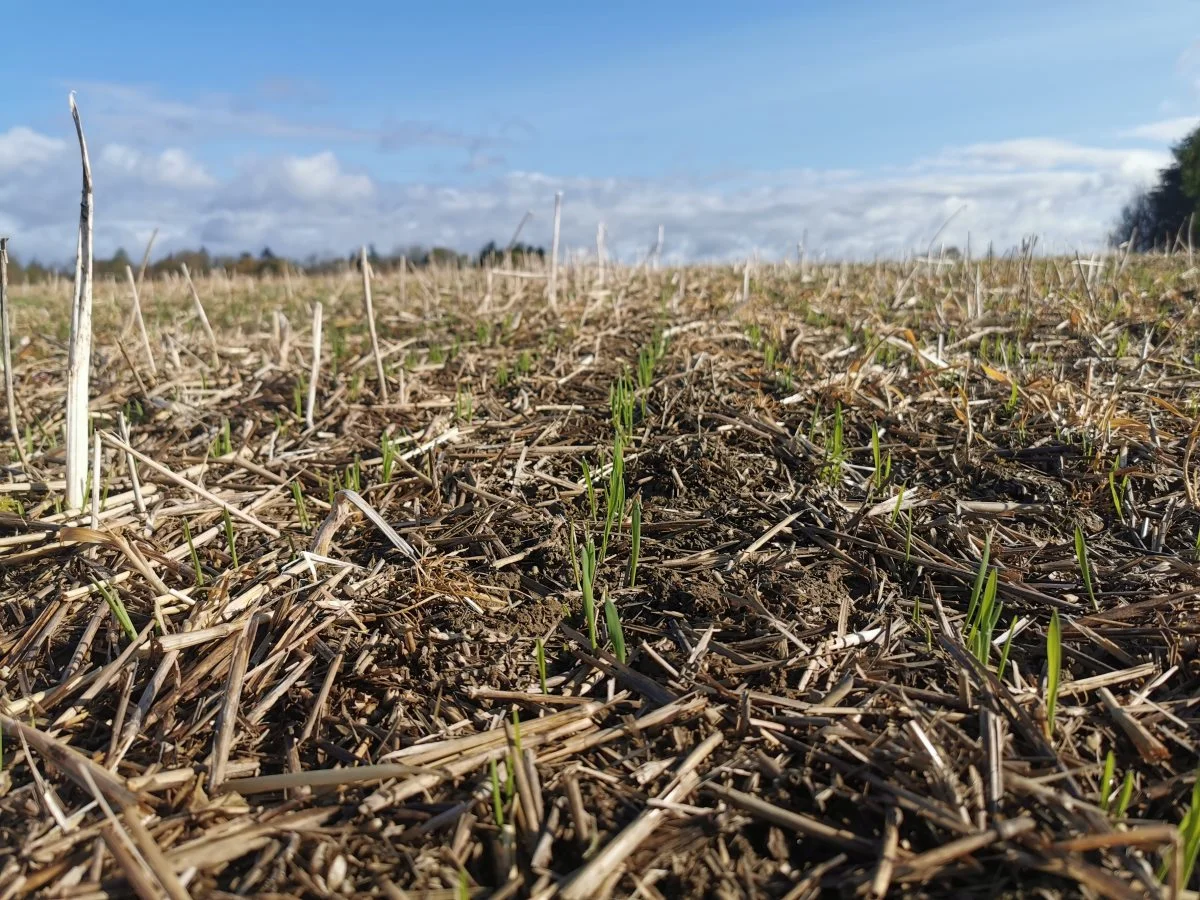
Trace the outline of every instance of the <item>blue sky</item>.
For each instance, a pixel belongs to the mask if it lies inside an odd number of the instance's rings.
[[[585,248],[603,219],[616,251],[635,256],[665,222],[668,255],[685,258],[783,254],[803,235],[829,256],[895,255],[927,240],[952,211],[966,207],[946,232],[949,240],[1011,242],[1030,230],[1063,247],[1097,246],[1126,196],[1152,178],[1171,141],[1200,119],[1200,4],[1194,0],[983,5],[943,2],[779,3],[660,2],[457,4],[354,3],[341,9],[303,0],[282,13],[266,4],[171,5],[124,2],[118,14],[94,4],[48,18],[45,6],[19,4],[5,10],[6,33],[22,36],[0,55],[0,78],[9,87],[0,110],[0,227],[30,254],[51,258],[63,238],[70,254],[74,160],[65,92],[76,90],[96,162],[99,250],[138,242],[159,225],[164,249],[203,242],[217,251],[264,244],[298,255],[373,241],[382,247],[439,242],[472,250],[488,238],[504,239],[527,207],[536,210],[530,237],[545,240],[553,192],[563,189],[567,243]]]

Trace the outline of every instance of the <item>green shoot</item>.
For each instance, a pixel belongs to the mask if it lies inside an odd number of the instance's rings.
[[[615,434],[617,439],[631,439],[633,432],[633,416],[635,393],[628,371],[622,373],[610,387],[609,397],[612,422]]]
[[[982,552],[979,567],[974,581],[967,614],[968,623],[972,621],[976,611],[987,575],[990,562],[990,552],[991,534],[989,533],[985,538],[984,546]]]
[[[606,515],[601,548],[600,561],[606,558],[610,537],[615,527],[618,532],[624,515],[625,495],[624,472],[624,443],[619,435],[614,435],[613,460],[608,483],[605,492],[605,509]]]
[[[825,450],[826,462],[822,474],[827,482],[834,486],[840,481],[845,454],[844,441],[844,425],[842,408],[840,402],[835,404],[832,431]]]
[[[385,431],[381,435],[380,443],[382,463],[381,464],[381,478],[383,483],[390,483],[392,476],[397,454],[396,446],[389,434]]]
[[[1046,649],[1047,665],[1046,710],[1048,735],[1053,737],[1055,715],[1060,684],[1062,656],[1061,639],[1061,625],[1057,610],[1052,613],[1047,633],[1047,644]]]
[[[1108,483],[1114,511],[1118,520],[1123,521],[1123,508],[1120,493],[1117,486],[1116,479],[1116,473],[1118,466],[1118,458],[1114,458],[1113,462],[1108,474]]]
[[[516,373],[520,376],[526,376],[532,369],[532,357],[528,350],[522,350],[517,357],[516,367]]]
[[[1088,596],[1095,610],[1099,612],[1099,606],[1094,589],[1092,577],[1088,558],[1085,538],[1080,527],[1076,525],[1074,537],[1076,555]]]
[[[583,598],[583,608],[587,626],[590,644],[593,649],[597,646],[596,623],[596,613],[594,595],[594,583],[596,568],[596,551],[594,540],[589,536],[583,552],[580,588]]]
[[[974,618],[970,620],[967,641],[968,647],[979,662],[986,667],[989,662],[993,634],[1003,606],[996,601],[998,572],[995,568],[990,568],[979,602],[976,606]]]
[[[357,453],[351,466],[347,468],[345,480],[345,485],[347,489],[357,492],[361,492],[361,458]]]
[[[236,537],[231,517],[227,509],[223,511],[224,530],[234,570],[239,567],[238,555],[236,545]]]
[[[459,868],[459,876],[456,889],[456,900],[470,900],[471,893],[469,876],[465,868]]]
[[[1200,853],[1200,777],[1198,777],[1192,789],[1191,802],[1178,827],[1180,835],[1180,849],[1182,856],[1182,876],[1179,884],[1186,886],[1189,882]],[[1175,862],[1173,851],[1161,868],[1159,874],[1160,881],[1166,881]]]
[[[877,490],[890,478],[892,459],[890,450],[884,458],[881,448],[878,424],[872,423],[871,445],[874,467],[873,480]]]
[[[535,646],[535,655],[541,693],[546,696],[549,693],[547,685],[547,667],[545,653],[544,642],[542,638],[537,638]]]
[[[623,665],[626,661],[626,648],[619,613],[616,607],[606,591],[604,597],[604,607],[607,630],[614,649],[614,654]]]
[[[1014,616],[1010,624],[1003,647],[999,664],[997,670],[997,677],[1002,680],[1009,658],[1012,642],[1016,632],[1018,619]]]
[[[1112,796],[1115,773],[1115,756],[1110,749],[1106,756],[1101,779],[1099,802],[1101,810],[1108,813]]]
[[[92,583],[105,599],[114,617],[129,640],[134,641],[137,637],[137,632],[132,623],[131,619],[118,591],[105,583],[92,579]]]
[[[1125,817],[1132,798],[1134,786],[1134,777],[1132,771],[1127,771],[1122,786],[1118,799],[1117,807],[1114,812],[1114,818],[1122,821]]]
[[[906,484],[901,484],[890,519],[890,525],[895,526],[898,520],[901,511],[903,507],[903,503],[906,490]]]
[[[503,828],[505,819],[504,814],[504,804],[501,791],[497,763],[493,758],[490,762],[490,775],[491,781],[493,814],[496,824],[499,828]]]
[[[455,416],[458,421],[463,422],[469,422],[473,416],[473,396],[469,390],[464,390],[461,384],[459,385],[456,392],[455,409]]]
[[[296,481],[292,481],[290,487],[293,498],[294,504],[301,527],[306,532],[311,529],[311,522],[308,515],[300,484]]]
[[[1010,394],[1005,406],[1005,411],[1010,415],[1015,412],[1019,402],[1019,391],[1017,383],[1014,378],[1011,382]]]
[[[212,456],[219,457],[232,453],[233,448],[232,444],[231,427],[228,418],[222,417],[221,426],[215,439],[212,446]]]
[[[636,586],[636,576],[640,553],[641,542],[642,508],[640,495],[633,500],[631,526],[631,547],[629,573],[629,584],[631,588]]]
[[[197,586],[203,585],[204,581],[203,573],[200,561],[187,520],[183,520],[183,528],[186,541],[188,546]]]

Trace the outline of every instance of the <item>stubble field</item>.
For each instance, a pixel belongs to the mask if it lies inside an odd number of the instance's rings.
[[[263,280],[197,277],[211,341],[183,279],[142,283],[146,341],[132,318],[128,285],[97,284],[92,414],[100,452],[92,510],[62,510],[62,432],[68,287],[12,285],[18,440],[7,434],[0,497],[0,897],[302,896],[463,897],[1169,896],[1189,879],[1200,843],[1199,733],[1200,334],[1195,271],[1185,258],[1037,259],[1019,256],[977,261],[935,259],[874,266],[784,265],[671,269],[563,267],[552,309],[543,278],[453,269],[377,273],[370,283],[377,348],[372,348],[360,274]],[[313,301],[322,301],[320,361],[313,381]]]

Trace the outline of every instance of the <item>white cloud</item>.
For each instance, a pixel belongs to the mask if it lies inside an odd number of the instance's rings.
[[[339,198],[343,200],[361,200],[371,196],[373,185],[369,176],[344,173],[333,152],[326,151],[309,157],[293,157],[283,160],[282,169],[285,185],[295,196],[307,200],[321,200]]]
[[[0,134],[0,173],[42,165],[49,162],[65,150],[66,145],[64,141],[39,134],[26,127],[16,126]]]
[[[806,230],[810,252],[850,258],[896,255],[925,247],[945,221],[962,208],[940,238],[948,244],[1011,247],[1030,234],[1040,235],[1044,249],[1088,251],[1101,245],[1123,202],[1153,178],[1168,156],[1161,150],[1100,148],[1047,139],[1023,139],[950,148],[932,158],[881,171],[805,170],[745,173],[734,176],[654,179],[561,177],[541,172],[516,172],[461,184],[397,183],[349,167],[333,152],[243,159],[230,173],[211,173],[178,148],[150,152],[120,144],[96,142],[97,252],[140,246],[152,227],[161,227],[159,251],[206,245],[211,252],[255,251],[265,245],[287,255],[342,253],[369,241],[382,249],[435,242],[471,252],[490,240],[505,240],[527,209],[536,212],[524,238],[549,245],[554,190],[565,191],[563,238],[567,248],[592,249],[598,220],[606,222],[610,249],[626,260],[641,259],[653,242],[660,223],[666,228],[665,256],[671,260],[743,257],[759,250],[765,257],[792,253]],[[21,128],[0,136],[0,201],[17,255],[65,262],[73,251],[78,199],[78,162],[62,143]],[[13,164],[42,166],[38,179],[21,176]]]
[[[216,180],[204,167],[180,148],[169,148],[158,154],[146,154],[136,149],[120,144],[108,144],[103,147],[98,160],[103,174],[104,168],[160,187],[184,190],[208,188],[217,184]]]
[[[1181,116],[1144,124],[1121,132],[1119,136],[1141,139],[1162,144],[1172,144],[1180,140],[1200,126],[1200,116]]]

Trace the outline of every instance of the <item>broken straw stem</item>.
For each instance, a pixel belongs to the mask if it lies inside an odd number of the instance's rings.
[[[362,273],[364,297],[365,315],[367,320],[369,335],[376,367],[381,398],[385,403],[388,399],[388,392],[384,366],[376,330],[372,299],[370,281],[371,271],[366,248],[364,245],[360,249],[360,264]]]
[[[217,341],[206,314],[199,296],[189,272],[187,265],[183,263],[181,268],[192,297],[199,319],[209,341],[211,349],[213,366],[215,370],[220,367]]]

